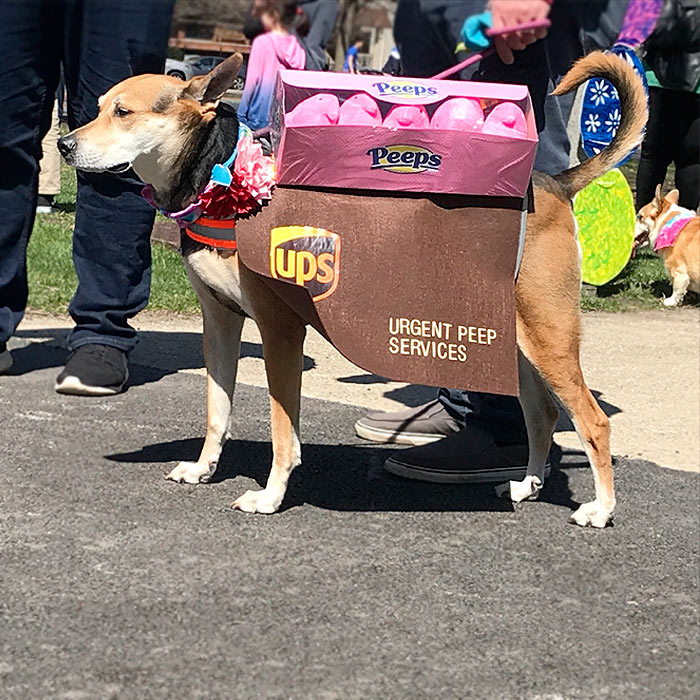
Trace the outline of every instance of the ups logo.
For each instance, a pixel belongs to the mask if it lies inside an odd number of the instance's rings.
[[[287,226],[272,228],[270,242],[270,270],[273,278],[289,281],[308,290],[314,302],[327,298],[336,290],[339,277],[340,251],[340,236],[324,229],[307,226]]]

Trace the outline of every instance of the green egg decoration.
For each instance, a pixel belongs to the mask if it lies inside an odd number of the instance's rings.
[[[625,177],[619,169],[614,169],[595,180],[574,197],[574,212],[578,225],[578,236],[582,251],[582,278],[585,283],[598,286],[607,283],[620,273],[630,258],[634,242],[634,230],[636,214],[631,190]]]

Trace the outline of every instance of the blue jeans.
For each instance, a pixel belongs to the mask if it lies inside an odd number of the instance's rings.
[[[566,170],[569,162],[569,144],[566,128],[573,104],[574,94],[561,98],[548,97],[549,93],[578,57],[595,47],[604,47],[615,39],[627,4],[625,0],[610,3],[606,0],[559,0],[553,5],[550,17],[552,25],[547,37],[514,54],[516,62],[507,66],[495,55],[464,70],[456,78],[528,85],[540,138],[534,168],[549,175]],[[419,77],[430,77],[461,61],[467,54],[455,54],[464,20],[469,16],[483,11],[486,0],[400,0],[396,14],[394,31],[404,74]],[[464,425],[476,421],[499,441],[505,443],[526,441],[526,430],[520,404],[515,397],[444,388],[439,391],[438,398],[449,413]]]
[[[26,249],[34,223],[41,141],[48,128],[62,62],[68,98],[68,119],[71,130],[97,117],[97,98],[117,82],[137,73],[162,72],[174,0],[3,0],[0,4],[0,24],[3,34],[0,67],[0,274],[0,343],[12,336],[24,314],[27,298]],[[150,234],[154,218],[153,209],[140,197],[141,183],[132,175],[120,176],[80,172],[79,176],[72,252],[79,285],[68,309],[76,325],[68,340],[71,350],[88,343],[101,343],[129,351],[137,342],[136,332],[127,321],[147,305],[150,286]]]

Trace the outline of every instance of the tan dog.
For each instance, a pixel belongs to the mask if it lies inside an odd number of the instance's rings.
[[[681,304],[688,289],[700,293],[700,217],[697,213],[679,206],[679,191],[675,188],[664,197],[659,184],[652,202],[641,208],[637,216],[635,239],[639,246],[647,244],[661,256],[673,285],[673,294],[664,300],[665,306],[677,306]]]
[[[594,473],[595,500],[581,505],[571,517],[578,525],[604,527],[612,517],[615,503],[607,418],[586,386],[579,363],[580,323],[580,265],[571,200],[573,195],[618,162],[640,143],[647,116],[644,89],[631,68],[619,58],[596,52],[579,61],[561,82],[556,94],[567,93],[592,77],[611,79],[620,96],[623,114],[618,134],[609,148],[582,164],[553,178],[534,174],[536,212],[528,217],[525,247],[516,292],[521,398],[530,449],[525,480],[499,486],[498,495],[517,501],[536,497],[543,484],[545,464],[558,414],[550,390],[559,398],[575,424]],[[183,252],[187,271],[200,300],[204,319],[204,349],[208,378],[206,439],[197,463],[180,462],[167,477],[175,481],[193,483],[209,481],[216,468],[229,425],[244,312],[255,320],[261,332],[271,401],[273,459],[271,472],[265,489],[245,492],[232,506],[248,512],[272,513],[280,508],[292,470],[300,463],[299,419],[304,323],[259,277],[240,264],[237,253],[223,254],[209,248],[188,243]],[[155,202],[163,209],[177,212],[193,200],[208,181],[211,168],[232,152],[238,122],[219,100],[239,72],[241,56],[232,56],[208,74],[185,83],[162,75],[135,76],[115,86],[99,99],[99,117],[63,138],[60,147],[68,163],[81,170],[120,171],[132,166],[141,178],[153,185]]]

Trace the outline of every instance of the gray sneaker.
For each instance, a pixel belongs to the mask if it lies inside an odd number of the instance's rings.
[[[399,412],[386,413],[382,412],[373,413],[357,421],[355,425],[356,434],[360,437],[378,443],[391,443],[417,446],[429,444],[459,431],[462,427],[456,419],[446,410],[440,401],[435,400],[424,405]]]

